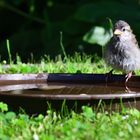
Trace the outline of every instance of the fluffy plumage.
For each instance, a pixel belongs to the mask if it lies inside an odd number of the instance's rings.
[[[134,34],[133,34],[131,29],[128,23],[124,22],[126,21],[118,20],[114,26],[114,32],[113,36],[107,46],[106,46],[104,54],[105,60],[107,64],[112,66],[112,68],[118,69],[126,73],[129,77],[127,80],[131,77],[129,74],[138,69],[140,69],[140,50],[136,39]]]

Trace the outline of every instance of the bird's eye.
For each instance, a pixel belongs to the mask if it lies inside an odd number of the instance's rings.
[[[124,28],[122,29],[123,33],[126,29]]]

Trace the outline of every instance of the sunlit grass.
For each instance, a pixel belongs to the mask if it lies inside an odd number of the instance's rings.
[[[17,61],[14,63],[9,64],[11,65],[7,65],[6,61],[1,62],[0,67],[0,73],[104,73],[108,72],[111,68],[107,67],[103,59],[96,57],[93,58],[93,56],[83,55],[81,57],[81,55],[77,53],[73,56],[69,56],[65,59],[61,59],[63,58],[61,56],[57,56],[55,59],[51,59],[47,56],[41,59],[41,61],[37,63],[24,63],[19,59],[21,58],[17,57]]]
[[[89,55],[81,55],[77,53],[73,56],[69,56],[65,59],[64,59],[60,56],[58,56],[54,59],[50,59],[49,56],[45,56],[45,57],[41,59],[41,61],[36,63],[34,62],[23,63],[20,59],[20,57],[17,57],[17,59],[15,63],[13,61],[9,66],[6,61],[1,62],[0,65],[0,73],[99,73],[97,74],[103,73],[103,74],[108,72],[112,69],[111,67],[106,65],[105,61],[101,58],[97,57],[98,56],[94,57]],[[114,73],[115,74],[120,74],[123,72],[115,70]],[[140,75],[140,70],[136,71],[136,74]]]

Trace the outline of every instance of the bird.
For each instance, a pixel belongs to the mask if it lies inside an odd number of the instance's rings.
[[[140,69],[140,49],[137,41],[135,35],[134,35],[132,30],[130,26],[126,21],[122,20],[119,20],[114,24],[113,35],[109,42],[106,46],[104,50],[104,56],[105,62],[113,68],[110,72],[111,74],[114,69],[115,69],[119,70],[126,74],[125,77],[125,85],[131,77],[134,71]]]

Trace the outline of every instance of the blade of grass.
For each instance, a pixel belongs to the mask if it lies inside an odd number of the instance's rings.
[[[62,50],[63,56],[64,54],[65,59],[67,59],[67,55],[63,44],[63,34],[64,33],[60,32],[60,45]]]
[[[7,38],[6,43],[8,54],[10,66],[12,63],[12,58],[10,48],[10,43],[8,39]]]

